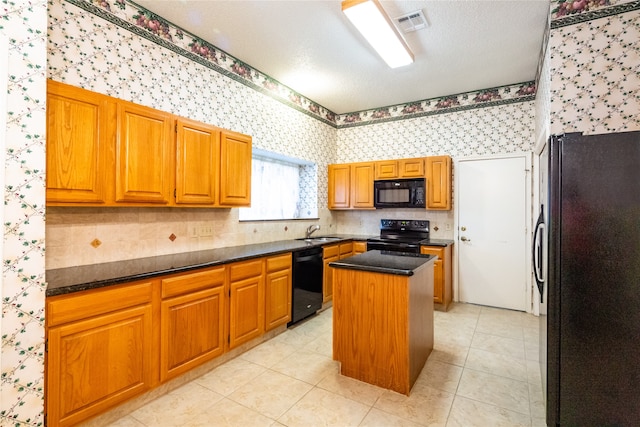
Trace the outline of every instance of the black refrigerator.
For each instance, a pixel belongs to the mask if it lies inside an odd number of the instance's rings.
[[[551,137],[540,158],[544,196],[534,242],[533,254],[535,275],[541,295],[540,338],[540,360],[546,404],[547,426],[640,426],[640,131],[611,134],[587,135],[572,133]]]

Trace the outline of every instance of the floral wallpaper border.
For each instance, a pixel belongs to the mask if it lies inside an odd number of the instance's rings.
[[[633,1],[612,5],[610,0],[580,0],[576,1],[566,0],[558,0],[552,2],[551,18],[551,29],[559,28],[584,22],[637,10],[640,10],[640,0]]]
[[[195,35],[192,34],[130,0],[66,0],[67,2],[151,41],[273,98],[303,113],[335,128],[351,127],[464,110],[533,100],[535,93],[535,84],[531,82],[480,90],[466,93],[446,96],[369,110],[338,115],[296,92]]]
[[[531,82],[486,89],[408,103],[359,112],[349,113],[339,116],[338,128],[343,128],[408,119],[480,108],[490,107],[534,100],[536,89],[535,82]]]
[[[336,114],[299,94],[270,77],[202,39],[173,24],[161,17],[129,0],[66,0],[67,2],[151,41],[189,59],[226,76],[253,89],[269,96],[299,111],[334,127],[336,122]]]

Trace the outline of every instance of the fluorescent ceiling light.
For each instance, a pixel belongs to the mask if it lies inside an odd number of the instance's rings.
[[[349,19],[371,45],[391,68],[395,68],[407,65],[413,62],[414,58],[413,54],[377,0],[344,0],[342,3],[342,10]]]

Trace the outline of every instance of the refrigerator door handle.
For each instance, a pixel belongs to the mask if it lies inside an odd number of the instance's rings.
[[[535,280],[540,293],[541,301],[542,303],[543,293],[543,287],[546,279],[544,276],[544,244],[543,240],[546,227],[544,223],[543,211],[543,207],[541,207],[541,211],[535,229],[533,247],[532,249],[533,253],[533,267]]]
[[[534,263],[535,267],[534,271],[535,273],[536,281],[543,282],[547,279],[544,276],[543,266],[542,251],[542,243],[543,234],[546,228],[545,223],[540,223],[536,231],[536,234],[534,246]]]

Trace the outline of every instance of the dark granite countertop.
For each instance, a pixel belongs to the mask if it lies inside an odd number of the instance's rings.
[[[336,240],[307,242],[303,240],[287,240],[256,244],[219,248],[208,250],[158,256],[121,261],[48,270],[45,276],[47,283],[46,296],[52,296],[156,277],[162,275],[177,273],[261,257],[302,250],[312,247],[329,245],[350,240],[365,240],[373,236],[349,235],[335,235]]]
[[[398,252],[393,252],[376,250],[372,250],[363,253],[330,263],[331,267],[390,274],[411,276],[415,273],[413,272],[427,262],[435,260],[436,256],[432,255],[408,254],[404,253],[400,256]]]
[[[421,245],[428,246],[441,246],[446,247],[446,246],[454,244],[454,241],[449,239],[425,239],[420,242]]]

